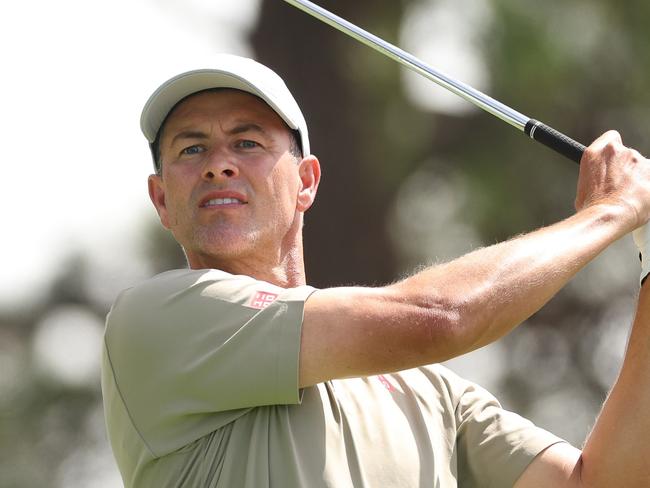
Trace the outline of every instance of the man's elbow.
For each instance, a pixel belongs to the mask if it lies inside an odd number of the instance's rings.
[[[409,349],[416,351],[427,359],[428,363],[443,361],[459,354],[460,349],[464,352],[468,341],[467,331],[464,327],[462,303],[458,303],[452,299],[440,294],[429,293],[408,296],[408,300],[402,295],[398,301],[395,318],[404,330],[405,337],[409,338]]]

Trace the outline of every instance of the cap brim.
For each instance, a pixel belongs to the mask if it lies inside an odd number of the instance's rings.
[[[270,96],[249,82],[230,72],[212,69],[204,69],[183,73],[169,80],[162,85],[151,95],[142,111],[140,123],[142,131],[149,142],[153,143],[160,127],[171,110],[184,98],[198,92],[214,88],[232,88],[248,92],[261,98],[284,120],[291,129],[298,129],[298,124],[284,113]]]

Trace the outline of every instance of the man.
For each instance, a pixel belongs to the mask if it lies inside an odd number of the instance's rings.
[[[303,215],[314,201],[320,178],[320,163],[310,152],[306,122],[283,81],[267,68],[248,59],[223,55],[210,68],[186,72],[167,81],[150,97],[142,113],[142,130],[151,144],[157,173],[149,177],[149,193],[161,220],[184,249],[190,269],[165,272],[120,294],[107,319],[102,381],[109,438],[126,487],[518,487],[648,487],[650,476],[646,442],[650,429],[650,291],[641,288],[639,307],[623,369],[582,452],[502,407],[488,392],[434,364],[493,342],[540,308],[580,269],[615,240],[643,225],[650,216],[650,164],[635,151],[625,148],[616,132],[605,133],[590,146],[581,163],[576,202],[577,213],[557,224],[469,254],[447,264],[431,267],[395,284],[378,288],[349,287],[317,290],[306,285],[302,248]]]

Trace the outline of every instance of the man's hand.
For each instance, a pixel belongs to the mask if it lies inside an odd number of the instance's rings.
[[[610,130],[598,138],[587,148],[581,162],[575,206],[578,211],[590,206],[601,204],[619,206],[629,218],[629,231],[639,227],[647,222],[650,217],[650,162],[635,150],[625,147],[618,132]]]

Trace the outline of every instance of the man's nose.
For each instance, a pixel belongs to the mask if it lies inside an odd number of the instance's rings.
[[[239,174],[237,165],[233,159],[232,155],[223,150],[219,150],[209,155],[203,169],[203,178],[207,180],[212,180],[221,178],[228,179],[233,177]]]

